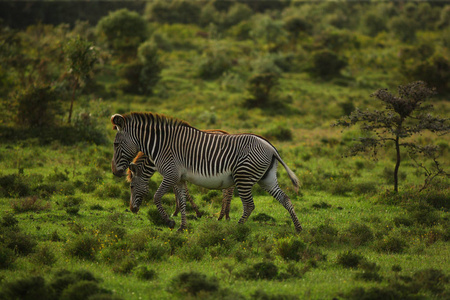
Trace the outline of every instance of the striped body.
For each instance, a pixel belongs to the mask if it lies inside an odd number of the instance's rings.
[[[140,151],[138,154],[130,165],[127,179],[130,183],[131,196],[130,199],[130,207],[131,211],[135,211],[135,207],[139,207],[143,200],[147,195],[149,191],[148,184],[151,178],[156,171],[156,166],[150,159],[150,158]],[[232,186],[223,190],[223,199],[222,208],[219,217],[220,221],[225,215],[226,219],[230,219],[229,215],[231,199],[235,188]],[[201,217],[202,214],[193,200],[186,186],[185,185],[186,198],[190,202],[193,209],[195,210],[197,217]],[[176,196],[176,209],[172,216],[177,216],[179,209],[179,200]],[[132,204],[136,202],[136,206]]]
[[[188,181],[203,187],[215,189],[222,189],[235,185],[242,201],[244,210],[239,222],[245,222],[255,207],[253,201],[251,190],[254,184],[258,182],[261,187],[277,199],[289,211],[297,232],[302,229],[289,198],[278,186],[276,172],[278,161],[282,164],[294,185],[298,190],[298,179],[282,160],[277,151],[269,142],[261,137],[251,134],[221,135],[201,131],[182,121],[151,113],[133,113],[126,115],[114,115],[111,120],[117,130],[112,165],[113,174],[121,176],[139,150],[144,152],[154,163],[158,172],[162,174],[163,180],[155,195],[154,200],[163,218],[170,222],[160,203],[161,197],[173,187],[180,200],[180,209],[182,216],[180,230],[186,228],[185,205],[185,182]]]

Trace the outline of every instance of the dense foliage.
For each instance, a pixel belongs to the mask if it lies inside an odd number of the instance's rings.
[[[162,0],[146,2],[52,1],[0,3],[0,80],[0,299],[10,299],[250,299],[449,299],[449,160],[448,122],[450,86],[450,6],[446,2],[362,1],[217,1]],[[163,178],[157,173],[150,181],[150,193],[137,216],[129,211],[130,183],[111,174],[112,143],[111,114],[133,111],[152,111],[180,118],[200,129],[220,128],[231,133],[250,132],[266,137],[301,181],[301,191],[296,195],[283,167],[278,172],[279,185],[291,198],[304,230],[296,235],[287,211],[257,185],[254,189],[255,210],[243,227],[236,224],[242,212],[242,204],[236,193],[231,203],[230,222],[216,220],[221,207],[222,194],[189,184],[189,190],[203,217],[194,216],[189,203],[188,230],[180,235],[163,225],[151,198]],[[348,149],[363,150],[370,146],[378,146],[376,160],[357,156],[347,157]],[[175,211],[175,198],[171,192],[162,199],[167,212]],[[353,126],[342,132],[331,125],[340,119],[343,125],[362,124],[365,130]],[[410,151],[396,152],[395,138]],[[398,193],[391,192],[393,177],[398,177]],[[395,168],[398,153],[401,157],[401,168]]]

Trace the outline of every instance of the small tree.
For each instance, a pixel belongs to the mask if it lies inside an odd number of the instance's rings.
[[[254,75],[249,79],[247,88],[248,92],[252,95],[252,98],[246,99],[245,105],[248,107],[264,107],[268,105],[270,101],[271,97],[271,91],[278,86],[279,82],[279,75],[275,73],[260,73]]]
[[[68,42],[64,48],[64,51],[66,59],[68,77],[70,78],[72,90],[71,101],[69,112],[68,123],[71,123],[72,112],[73,110],[73,105],[77,88],[84,84],[85,80],[88,76],[97,61],[97,52],[93,45],[88,41],[79,37],[72,39]]]
[[[391,146],[387,142],[392,141],[396,151],[396,162],[394,170],[394,191],[398,193],[398,175],[402,157],[401,154],[401,148],[407,148],[410,153],[424,152],[426,148],[426,156],[431,157],[436,161],[435,155],[437,148],[429,147],[425,148],[421,147],[410,141],[404,142],[405,139],[426,130],[439,134],[445,134],[449,132],[448,118],[443,118],[435,117],[428,113],[426,113],[432,109],[432,105],[424,105],[424,101],[428,100],[435,93],[434,89],[428,88],[424,82],[418,81],[403,86],[399,86],[398,91],[399,96],[395,96],[384,89],[377,90],[372,96],[381,101],[385,106],[384,110],[363,111],[358,108],[348,116],[338,121],[334,126],[341,126],[348,127],[360,123],[362,130],[374,134],[370,137],[360,138],[360,142],[351,148],[350,154],[354,155],[372,148],[375,154],[378,147],[383,146]],[[443,174],[442,168],[438,168],[438,173]],[[428,173],[427,178],[433,178]]]

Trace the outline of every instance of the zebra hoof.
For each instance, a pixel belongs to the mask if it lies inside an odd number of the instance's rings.
[[[186,229],[186,227],[179,227],[177,230],[178,233],[183,233]]]
[[[175,227],[175,221],[171,220],[169,220],[166,222],[169,228],[172,229]]]
[[[297,234],[298,233],[299,233],[303,230],[302,226],[298,226],[300,227],[296,227]]]

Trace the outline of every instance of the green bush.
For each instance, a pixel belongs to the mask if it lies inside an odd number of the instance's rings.
[[[355,246],[359,246],[364,245],[370,242],[374,239],[374,235],[370,227],[364,224],[357,223],[353,223],[343,232],[342,239],[349,242]]]
[[[2,244],[0,244],[0,269],[6,269],[12,266],[16,259],[16,256],[13,250],[7,247],[6,247]]]
[[[15,251],[18,255],[27,255],[34,252],[37,243],[34,237],[17,230],[17,228],[12,227],[2,232],[3,244],[8,248]]]
[[[351,251],[345,251],[347,252],[340,253],[337,257],[337,264],[338,264],[346,268],[357,268],[360,263],[364,261],[364,257],[362,255],[355,253]]]
[[[196,272],[185,272],[181,273],[172,279],[167,289],[171,293],[176,295],[185,296],[187,295],[196,297],[195,296],[200,293],[204,296],[209,293],[216,293],[219,289],[219,284],[217,279],[213,277],[209,279],[206,275]]]
[[[318,50],[312,54],[312,63],[313,65],[309,71],[313,75],[325,80],[329,80],[334,77],[339,76],[342,69],[348,65],[345,59],[340,57],[334,52],[330,50],[325,49],[323,50]]]
[[[258,289],[251,295],[251,299],[254,300],[296,300],[300,299],[299,297],[295,295],[277,294],[269,294],[263,291]]]
[[[151,240],[147,243],[146,248],[146,258],[151,261],[160,261],[165,259],[171,252],[170,245],[163,241],[155,239],[156,240]]]
[[[254,264],[246,269],[242,275],[243,276],[247,279],[252,280],[270,280],[275,279],[278,275],[278,268],[274,263],[270,262],[260,262],[262,263],[258,263]]]
[[[175,24],[173,23],[190,24],[197,24],[200,19],[201,3],[184,0],[170,1],[159,0],[157,1],[153,1],[148,3],[145,9],[145,15],[147,19],[153,22]]]
[[[270,140],[287,141],[292,141],[293,137],[293,134],[291,129],[279,125],[275,127],[268,130],[263,133],[263,136]]]
[[[59,102],[57,102],[58,94],[49,86],[45,86],[41,87],[37,86],[32,86],[20,90],[20,92],[15,100],[18,106],[18,110],[16,118],[16,123],[21,126],[30,127],[42,127],[55,125],[55,119],[59,112]]]
[[[108,47],[116,51],[121,55],[126,56],[135,56],[137,48],[142,41],[144,41],[147,36],[147,22],[136,12],[129,11],[128,9],[121,9],[113,12],[109,12],[109,14],[98,21],[97,28],[98,34],[107,42]]]
[[[276,88],[279,84],[279,75],[272,73],[260,73],[252,76],[248,81],[247,86],[247,90],[251,95],[252,97],[245,100],[245,106],[251,108],[259,107],[264,108],[268,105],[271,99],[271,95],[274,88]]]
[[[138,266],[140,267],[136,267],[133,272],[136,276],[138,278],[142,280],[146,280],[147,281],[155,279],[157,276],[156,271],[152,269],[148,269],[148,267],[146,266]]]
[[[7,213],[3,215],[1,220],[0,222],[0,226],[3,227],[13,227],[17,226],[19,222],[18,221],[12,213]]]
[[[54,295],[52,289],[45,284],[45,279],[39,276],[30,277],[10,282],[5,283],[0,291],[0,299],[21,299],[25,300],[44,299],[53,299]]]
[[[70,285],[63,291],[61,295],[61,299],[73,300],[77,300],[90,299],[93,295],[104,294],[109,292],[109,291],[98,286],[97,282],[90,281],[86,281],[82,280]]]
[[[392,236],[387,236],[377,241],[374,246],[375,250],[382,252],[393,253],[402,253],[407,247],[407,243],[402,239],[398,237]]]
[[[97,238],[88,234],[82,234],[76,236],[73,240],[69,240],[66,245],[66,251],[69,255],[83,259],[91,260],[95,259],[96,253],[99,249],[100,244]]]
[[[198,76],[206,80],[215,79],[219,77],[232,67],[232,61],[223,49],[208,49],[204,51],[199,63]]]
[[[57,258],[55,254],[51,249],[49,246],[45,245],[40,247],[39,248],[33,255],[31,259],[32,262],[38,264],[47,266],[51,266],[55,264],[57,260]]]
[[[307,248],[307,245],[301,241],[296,239],[288,238],[282,238],[284,239],[279,239],[277,242],[276,250],[278,255],[280,255],[283,259],[287,261],[291,260],[298,261],[303,257],[303,255]]]
[[[417,23],[412,19],[408,18],[404,16],[398,16],[390,19],[390,21],[388,25],[389,30],[401,41],[404,42],[412,42],[416,39],[416,35]]]
[[[276,222],[275,218],[274,218],[271,216],[264,213],[258,213],[252,217],[252,221],[253,220],[257,222],[269,222],[273,223]]]

